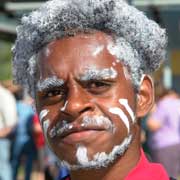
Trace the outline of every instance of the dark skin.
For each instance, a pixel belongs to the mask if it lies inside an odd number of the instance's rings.
[[[138,123],[133,123],[126,109],[119,103],[119,99],[127,99],[129,105],[137,118],[145,115],[151,107],[153,102],[153,89],[151,80],[147,75],[143,78],[138,95],[134,91],[132,83],[130,79],[126,79],[123,69],[123,64],[118,63],[112,68],[117,72],[117,76],[113,78],[111,77],[104,79],[83,80],[79,77],[86,74],[87,67],[95,67],[100,71],[111,68],[116,59],[107,49],[107,45],[113,42],[112,38],[107,34],[100,32],[95,32],[92,34],[78,34],[73,37],[69,37],[54,41],[41,51],[39,57],[39,80],[43,81],[48,78],[55,76],[65,82],[59,87],[55,87],[36,92],[36,105],[39,113],[46,108],[49,112],[47,116],[43,121],[50,120],[50,125],[47,131],[47,138],[51,148],[59,158],[65,160],[71,164],[77,164],[76,154],[77,148],[77,144],[83,144],[87,149],[87,156],[90,161],[96,153],[101,152],[110,153],[115,145],[119,145],[128,135],[127,128],[120,117],[108,111],[112,107],[117,107],[123,110],[128,119],[130,127],[130,133],[133,137],[131,144],[122,157],[117,158],[115,162],[111,164],[106,168],[86,170],[71,171],[72,180],[97,179],[107,180],[111,179],[116,180],[123,179],[137,163],[140,157],[140,128]],[[93,116],[95,115],[108,117],[115,127],[115,133],[106,130],[102,125],[101,129],[95,127],[91,127],[88,129],[81,129],[81,125],[83,117],[88,116]],[[56,123],[64,120],[65,119],[75,127],[76,131],[63,137],[50,138],[49,133],[51,129]],[[103,47],[95,56],[94,54],[98,47]],[[63,108],[66,102],[67,104],[64,111],[59,110]],[[47,48],[50,53],[47,54]]]

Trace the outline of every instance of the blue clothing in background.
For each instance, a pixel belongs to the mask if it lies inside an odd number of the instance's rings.
[[[30,176],[32,171],[33,160],[35,159],[36,153],[36,149],[35,144],[33,140],[33,131],[32,133],[33,125],[33,119],[34,113],[31,105],[27,104],[22,101],[19,101],[18,103],[17,101],[18,120],[18,124],[16,130],[16,135],[12,152],[12,163],[13,175],[13,179],[15,180],[17,179],[17,175],[18,169],[20,165],[22,156],[25,156],[25,180],[30,180]]]

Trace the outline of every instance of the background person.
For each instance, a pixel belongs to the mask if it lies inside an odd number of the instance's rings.
[[[147,126],[149,131],[148,142],[151,152],[152,160],[159,163],[163,164],[167,171],[169,175],[170,175],[177,178],[180,174],[180,130],[180,99],[178,95],[178,94],[171,90],[168,90],[162,87],[161,90],[159,88],[158,95],[157,99],[158,97],[157,103],[154,108],[154,110],[150,115],[147,121]]]
[[[11,169],[10,160],[11,141],[8,136],[10,135],[16,125],[17,121],[16,102],[14,97],[12,93],[0,84],[0,180],[11,180],[12,178],[12,173]]]
[[[24,179],[26,180],[30,180],[32,171],[33,163],[36,157],[37,152],[34,141],[33,134],[33,120],[34,112],[32,108],[32,104],[33,102],[31,98],[27,96],[25,98],[22,89],[21,89],[16,93],[17,103],[17,107],[18,121],[16,129],[16,132],[13,145],[12,152],[12,157],[11,161],[13,174],[13,180],[17,180],[18,176],[19,169],[23,161],[24,175],[25,175]]]

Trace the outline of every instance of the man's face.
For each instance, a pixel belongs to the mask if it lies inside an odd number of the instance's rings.
[[[40,53],[38,62],[39,68],[39,79],[36,92],[37,108],[43,128],[44,133],[50,147],[61,160],[64,160],[71,164],[80,164],[86,166],[87,161],[96,161],[98,153],[105,154],[109,154],[114,150],[117,145],[121,145],[124,150],[127,148],[126,138],[135,133],[134,122],[135,118],[134,115],[136,104],[134,90],[127,71],[122,64],[118,62],[117,58],[110,53],[108,46],[113,43],[112,39],[107,35],[101,32],[97,32],[92,34],[79,34],[73,37],[69,37],[54,41],[46,46]]]

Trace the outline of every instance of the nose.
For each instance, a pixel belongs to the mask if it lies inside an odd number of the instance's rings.
[[[95,109],[94,105],[90,100],[91,98],[83,87],[80,86],[82,85],[77,84],[73,84],[73,85],[69,87],[68,95],[66,101],[66,105],[63,111],[65,114],[70,116],[74,118],[75,118],[86,112],[91,111],[93,111]]]

